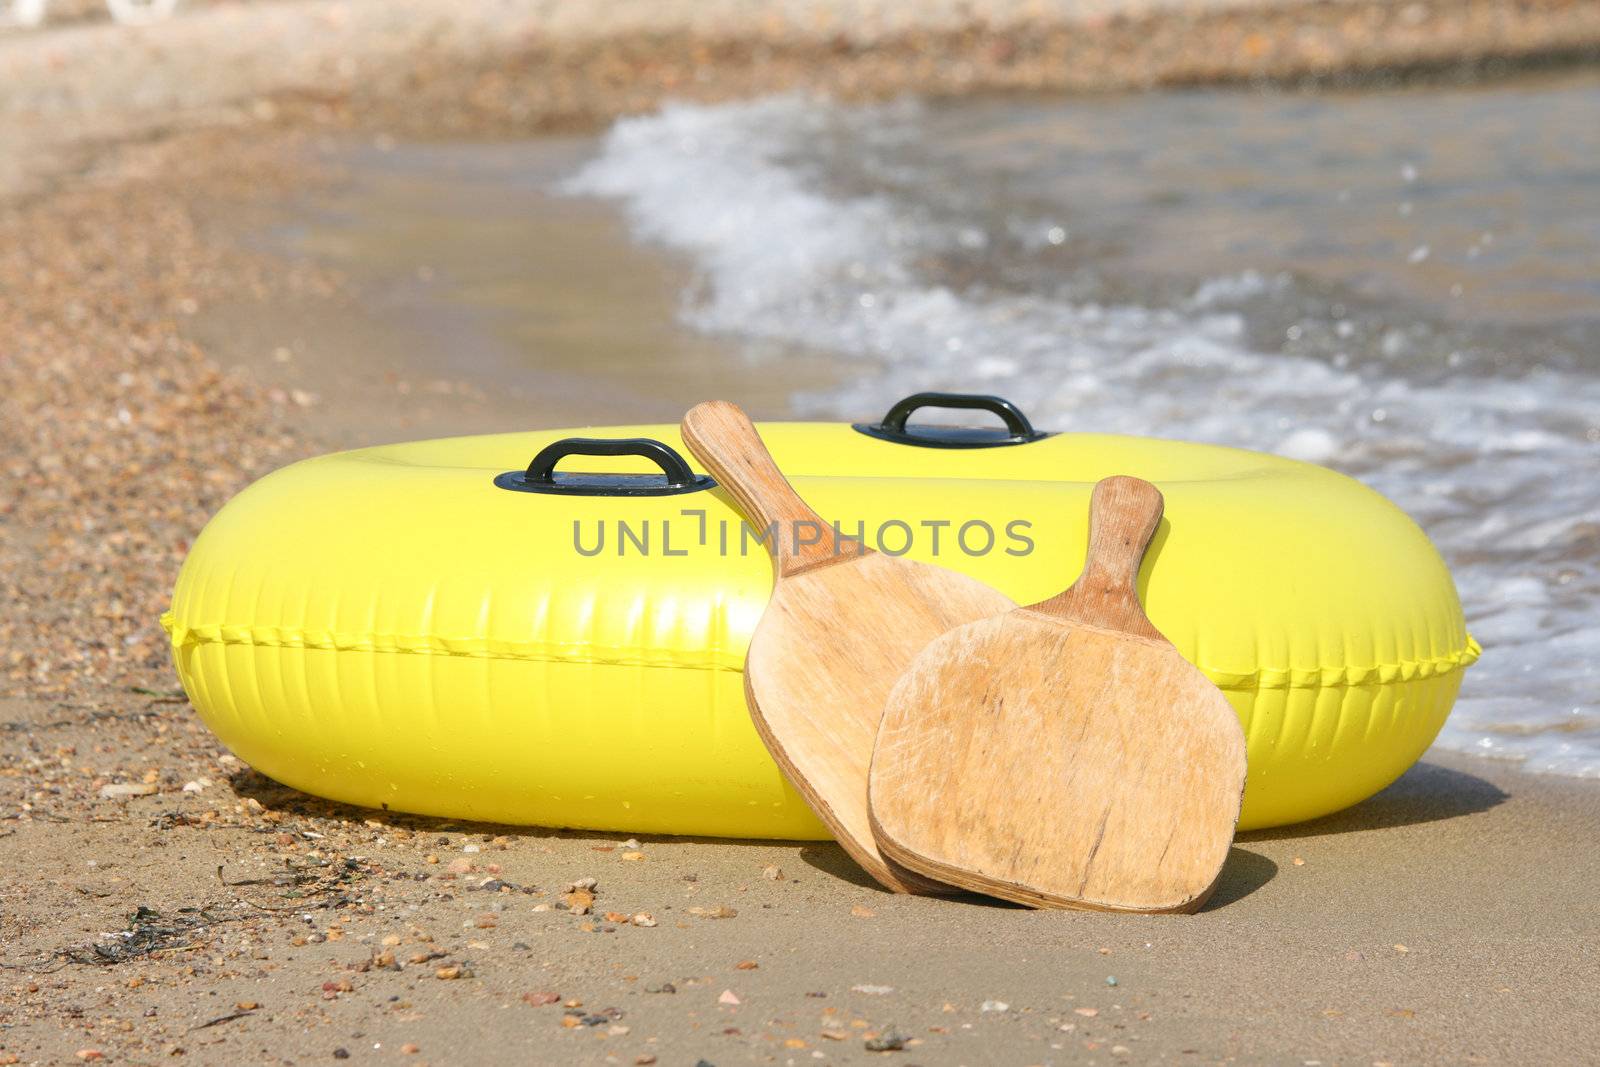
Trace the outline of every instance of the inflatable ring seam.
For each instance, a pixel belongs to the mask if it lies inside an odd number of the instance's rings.
[[[398,654],[437,655],[464,658],[518,660],[625,666],[657,666],[742,673],[743,655],[710,653],[692,657],[666,650],[596,646],[591,642],[569,645],[528,643],[468,638],[359,633],[339,633],[328,630],[295,630],[290,628],[217,624],[179,627],[171,610],[161,616],[161,625],[169,633],[173,647],[214,644],[271,648],[304,648]]]
[[[180,627],[173,612],[161,615],[161,626],[168,632],[174,649],[188,645],[215,644],[276,648],[312,648],[333,650],[635,666],[667,666],[683,669],[742,671],[743,657],[713,652],[711,656],[688,657],[670,651],[620,647],[598,648],[592,644],[564,646],[467,638],[358,633],[220,624]],[[1471,665],[1481,655],[1481,646],[1469,635],[1463,649],[1445,655],[1364,666],[1290,668],[1261,668],[1251,672],[1230,672],[1199,665],[1202,673],[1223,690],[1298,689],[1326,689],[1417,680],[1438,676]]]

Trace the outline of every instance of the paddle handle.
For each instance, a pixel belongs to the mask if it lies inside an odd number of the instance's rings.
[[[1138,573],[1148,546],[1160,522],[1163,511],[1163,496],[1154,485],[1132,476],[1112,476],[1097,483],[1091,496],[1088,551],[1083,571],[1075,583],[1061,594],[1030,606],[1033,610],[1104,628],[1165,640],[1146,617],[1137,592]]]
[[[867,551],[859,541],[840,535],[801,499],[781,472],[748,416],[736,405],[726,401],[706,401],[692,408],[683,418],[680,429],[684,442],[724,489],[733,496],[755,534],[764,540],[775,559],[779,576],[786,576],[838,558],[859,556]]]

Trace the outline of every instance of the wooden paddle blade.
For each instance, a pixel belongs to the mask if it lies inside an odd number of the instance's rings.
[[[1167,643],[1088,627],[1022,610],[962,627],[937,639],[922,652],[888,697],[870,772],[870,822],[880,849],[895,864],[928,878],[1032,906],[1148,912],[1191,911],[1201,907],[1219,877],[1237,821],[1245,778],[1244,740],[1238,719],[1222,693]]]
[[[746,696],[754,724],[775,761],[850,856],[878,882],[898,892],[934,894],[955,892],[951,887],[887,864],[878,850],[867,817],[867,777],[879,721],[890,687],[928,642],[962,623],[1007,612],[1013,605],[1008,598],[980,582],[943,569],[875,554],[834,566],[815,568],[779,580],[749,648],[745,666]]]
[[[687,446],[723,488],[732,495],[756,535],[766,541],[781,574],[793,573],[810,566],[829,563],[844,555],[859,556],[871,551],[859,541],[839,534],[799,497],[777,466],[749,418],[738,406],[726,401],[707,401],[693,407],[682,419],[680,431]]]
[[[852,539],[839,537],[800,499],[778,469],[746,415],[731,403],[709,402],[692,409],[682,421],[683,440],[760,530],[774,529],[775,581],[772,596],[748,648],[744,673],[747,701],[755,726],[780,768],[849,854],[880,883],[899,892],[948,893],[954,890],[909,872],[891,870],[874,843],[866,815],[868,766],[884,702],[895,680],[927,643],[950,628],[1015,607],[1003,594],[955,572],[871,552]]]
[[[1045,602],[955,629],[930,643],[897,682],[886,702],[869,775],[869,821],[881,851],[892,863],[920,875],[1033,906],[1077,907],[1144,912],[1197,910],[1215,887],[1237,823],[1246,770],[1243,730],[1227,699],[1149,623],[1138,600],[1136,581],[1144,552],[1161,519],[1162,497],[1153,485],[1118,476],[1098,483],[1092,497],[1088,557],[1075,585]]]

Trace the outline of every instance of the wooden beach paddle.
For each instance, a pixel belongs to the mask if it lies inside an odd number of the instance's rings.
[[[909,872],[892,870],[877,851],[867,820],[867,773],[884,701],[896,679],[930,640],[956,626],[1010,610],[1015,603],[981,582],[948,570],[871,551],[855,539],[840,536],[797,495],[775,464],[748,417],[733,403],[714,401],[698,405],[685,415],[681,426],[684,442],[736,502],[757,534],[771,530],[776,577],[772,597],[751,639],[744,671],[747,700],[754,724],[775,761],[848,853],[878,882],[899,892],[946,893],[955,891]]]
[[[1128,476],[1098,482],[1091,500],[1089,549],[1083,573],[1067,591],[1045,601],[957,628],[934,640],[900,678],[887,700],[870,771],[870,820],[880,850],[893,864],[921,876],[1028,905],[1142,912],[1190,912],[1202,906],[1218,880],[1238,819],[1246,769],[1245,743],[1239,720],[1223,695],[1150,624],[1135,586],[1142,559],[1162,516],[1162,496],[1153,485]]]

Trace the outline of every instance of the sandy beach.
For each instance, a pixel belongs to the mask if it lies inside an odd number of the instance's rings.
[[[344,808],[275,785],[230,756],[187,707],[156,622],[190,541],[227,497],[272,468],[334,447],[492,429],[674,419],[687,404],[720,390],[769,418],[791,414],[794,393],[843,373],[826,353],[800,351],[760,364],[684,327],[675,313],[686,270],[670,251],[638,248],[612,211],[529,191],[514,209],[555,253],[509,299],[549,311],[519,350],[541,353],[537,383],[485,333],[477,349],[445,351],[372,299],[418,234],[344,231],[339,244],[298,244],[283,219],[340,205],[351,153],[451,136],[562,135],[677,98],[721,100],[801,87],[849,98],[1027,89],[1091,91],[1216,81],[1394,79],[1573,61],[1600,55],[1597,9],[1559,0],[1172,4],[784,5],[321,3],[199,4],[172,23],[126,31],[80,13],[52,29],[0,31],[0,792],[0,1063],[514,1062],[655,1064],[1476,1063],[1583,1062],[1600,1039],[1595,783],[1523,774],[1503,763],[1434,752],[1390,789],[1344,813],[1301,826],[1240,836],[1215,899],[1198,917],[1113,917],[895,897],[871,887],[834,845],[645,838],[452,823]],[[437,190],[400,172],[360,191],[402,218]],[[473,219],[468,193],[442,216]],[[467,258],[435,265],[471,277]]]
[[[1575,1062],[1596,1037],[1593,879],[1600,808],[1594,787],[1507,774],[1477,761],[1425,762],[1376,799],[1323,822],[1239,839],[1214,902],[1200,916],[1147,918],[1025,911],[982,902],[897,898],[866,884],[836,847],[568,834],[393,818],[323,804],[278,787],[223,757],[210,739],[156,698],[136,698],[118,718],[37,729],[38,738],[118,749],[95,758],[96,778],[68,769],[28,775],[34,785],[62,791],[14,826],[7,875],[8,1051],[26,1062],[60,1062],[87,1048],[127,1062],[160,1062],[182,1048],[190,1062],[312,1062],[340,1057],[408,1062],[739,1063],[867,1062],[867,1042],[893,1031],[906,1038],[905,1063],[1194,1062],[1456,1063]],[[101,931],[127,929],[137,906],[161,913],[133,919],[135,959],[97,959],[83,946]],[[99,800],[95,780],[142,781],[149,771],[162,792],[129,800]],[[550,909],[571,882],[597,880],[589,914]],[[7,722],[55,723],[63,713],[11,702]],[[214,782],[198,794],[178,791],[188,774]]]

